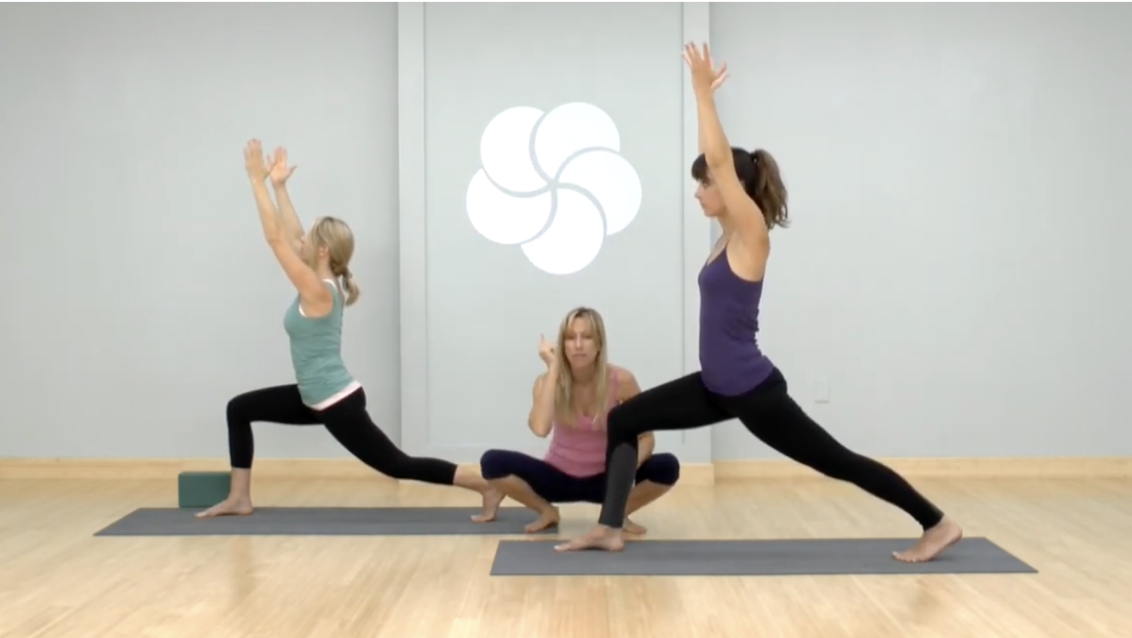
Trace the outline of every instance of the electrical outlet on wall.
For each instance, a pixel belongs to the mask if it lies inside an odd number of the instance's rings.
[[[824,377],[817,377],[812,380],[812,390],[813,398],[815,403],[829,403],[830,399],[830,392],[828,379]]]

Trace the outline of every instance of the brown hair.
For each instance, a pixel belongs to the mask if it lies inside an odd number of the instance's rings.
[[[788,193],[782,179],[778,164],[772,155],[764,149],[759,149],[749,152],[740,148],[732,147],[733,159],[737,176],[743,185],[745,191],[758,206],[765,218],[768,230],[777,226],[788,227]],[[691,169],[692,177],[699,182],[706,182],[708,177],[705,157],[702,153],[693,163]]]

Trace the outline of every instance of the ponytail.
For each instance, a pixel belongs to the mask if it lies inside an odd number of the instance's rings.
[[[350,269],[343,267],[341,276],[344,287],[346,291],[346,298],[345,305],[350,306],[354,304],[360,295],[360,291],[353,279],[352,274],[349,270]]]
[[[346,292],[345,306],[350,306],[354,304],[360,295],[360,291],[353,279],[353,275],[347,266],[341,266],[332,261],[331,264],[331,270],[333,274],[341,279],[342,286]]]
[[[788,195],[787,190],[782,180],[777,162],[768,151],[761,149],[756,149],[749,154],[753,167],[754,178],[746,184],[746,190],[759,207],[765,219],[768,229],[778,226],[785,227],[789,226],[788,213]]]

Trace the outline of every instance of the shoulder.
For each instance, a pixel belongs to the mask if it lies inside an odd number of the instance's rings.
[[[545,372],[537,375],[534,380],[532,388],[533,391],[537,391],[545,381],[547,375]]]
[[[631,371],[621,366],[609,365],[609,374],[615,385],[618,396],[624,398],[630,397],[640,392],[639,385],[636,378]]]
[[[608,373],[610,378],[619,384],[628,381],[635,380],[634,376],[628,369],[618,365],[608,364]]]

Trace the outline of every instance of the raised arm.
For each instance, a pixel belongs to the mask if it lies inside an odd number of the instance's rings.
[[[687,44],[684,51],[684,57],[691,74],[691,81],[696,100],[700,148],[712,180],[718,189],[726,210],[727,217],[733,222],[735,231],[744,247],[751,249],[764,249],[769,242],[766,220],[755,201],[748,195],[738,177],[735,168],[734,152],[723,131],[714,100],[714,92],[727,78],[726,65],[714,70],[707,43],[700,50],[693,44]]]
[[[301,258],[298,248],[289,241],[280,215],[268,192],[265,182],[270,170],[264,159],[261,145],[258,140],[251,140],[244,149],[245,165],[252,189],[265,239],[288,277],[300,295],[302,308],[308,316],[316,316],[324,314],[333,301],[330,290],[320,279],[317,273]]]
[[[528,420],[528,424],[532,432],[540,438],[545,438],[550,432],[554,418],[555,408],[555,391],[558,381],[558,373],[557,366],[536,377],[532,391],[532,406]]]
[[[618,375],[616,403],[620,404],[640,394],[641,390],[635,377],[630,371],[618,367],[613,372]],[[638,436],[638,453],[637,464],[638,468],[651,456],[655,448],[655,437],[652,431],[648,431]]]
[[[284,233],[298,251],[303,233],[302,224],[298,217],[287,189],[286,183],[298,166],[287,166],[287,150],[281,147],[277,147],[269,161],[270,169],[270,179],[278,205]]]
[[[555,415],[555,395],[559,377],[559,365],[554,347],[540,335],[539,355],[547,367],[547,371],[536,378],[532,391],[532,406],[528,419],[528,424],[532,432],[540,438],[544,438],[550,433]]]

